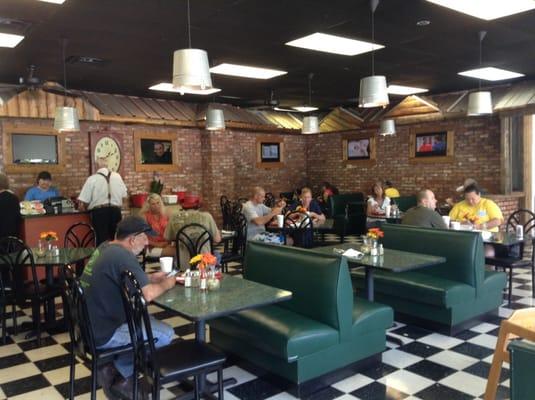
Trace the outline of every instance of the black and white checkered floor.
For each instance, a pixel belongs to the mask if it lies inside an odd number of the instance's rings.
[[[513,302],[509,308],[504,304],[499,310],[499,317],[474,327],[455,336],[447,336],[413,326],[397,323],[389,332],[403,340],[403,346],[387,343],[387,348],[382,355],[382,363],[368,370],[354,371],[348,370],[339,381],[305,398],[308,399],[399,399],[446,400],[482,398],[501,319],[508,317],[514,309],[535,306],[535,299],[531,299],[531,276],[529,270],[517,270],[514,276]],[[68,394],[69,366],[68,349],[68,333],[45,337],[41,347],[37,347],[35,341],[23,339],[27,331],[10,338],[7,345],[0,345],[0,399],[65,399]],[[269,399],[273,400],[294,399],[287,391],[288,386],[276,377],[249,365],[231,362],[224,371],[224,377],[235,377],[238,384],[226,388],[225,396],[226,400],[239,399],[256,400]],[[178,337],[193,338],[193,325],[188,321],[152,305],[150,311],[159,319],[173,326]],[[77,399],[89,399],[90,371],[86,366],[78,363],[75,388]],[[503,369],[497,399],[509,398],[509,372]],[[182,391],[180,386],[171,385],[162,391],[162,399],[173,398]],[[29,321],[30,309],[19,310],[19,322]],[[98,390],[98,399],[105,399],[103,392]]]

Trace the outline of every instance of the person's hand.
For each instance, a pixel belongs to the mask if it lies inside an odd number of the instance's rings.
[[[274,215],[278,215],[282,213],[282,208],[284,207],[279,206],[277,206],[272,209],[272,214]]]
[[[161,281],[168,276],[166,272],[158,271],[160,272],[155,272],[149,275],[150,277],[150,281],[153,283],[157,283]]]

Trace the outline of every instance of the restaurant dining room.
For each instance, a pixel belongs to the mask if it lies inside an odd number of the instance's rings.
[[[0,0],[0,400],[67,399],[394,400],[535,399],[535,251],[535,120],[535,0],[331,0]]]

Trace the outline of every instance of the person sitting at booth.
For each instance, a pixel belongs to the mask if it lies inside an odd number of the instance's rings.
[[[247,221],[247,240],[252,239],[257,235],[266,232],[265,225],[270,222],[273,217],[282,213],[282,209],[287,205],[281,198],[274,208],[270,208],[264,205],[265,191],[262,187],[255,187],[253,190],[253,194],[250,200],[243,205],[242,212]]]
[[[151,193],[143,205],[140,214],[146,221],[157,235],[148,238],[149,242],[149,249],[147,253],[148,257],[173,256],[175,255],[175,248],[172,241],[166,240],[164,235],[169,219],[161,197],[158,193]]]
[[[417,194],[417,206],[410,208],[404,215],[401,222],[403,224],[431,228],[447,229],[448,227],[440,215],[435,210],[437,201],[434,194],[431,190],[426,189],[421,191]]]
[[[26,192],[24,200],[28,201],[32,201],[37,200],[43,202],[49,198],[55,197],[59,197],[59,192],[56,188],[51,186],[52,180],[51,174],[47,171],[43,171],[38,174],[36,182],[36,186],[32,187]]]

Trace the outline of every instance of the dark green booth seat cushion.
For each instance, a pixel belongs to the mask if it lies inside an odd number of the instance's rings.
[[[415,272],[392,273],[380,271],[374,271],[374,280],[375,292],[377,292],[416,302],[429,304],[446,308],[450,308],[456,304],[471,301],[476,297],[475,288],[466,284],[423,273]],[[355,289],[360,290],[364,290],[365,284],[363,270],[356,270],[351,272]]]
[[[275,305],[252,310],[248,310],[208,322],[212,329],[218,330],[235,339],[244,341],[272,355],[291,361],[339,344],[339,334],[337,330],[327,325],[306,317],[302,315]]]
[[[479,289],[481,295],[485,295],[489,293],[501,293],[507,283],[507,279],[506,274],[500,271],[485,271],[484,276],[483,284],[481,289]]]
[[[393,321],[393,309],[389,306],[378,303],[372,302],[356,297],[354,303],[352,317],[353,321],[352,328],[352,337],[356,339],[363,334],[380,331],[384,331],[392,327]]]

